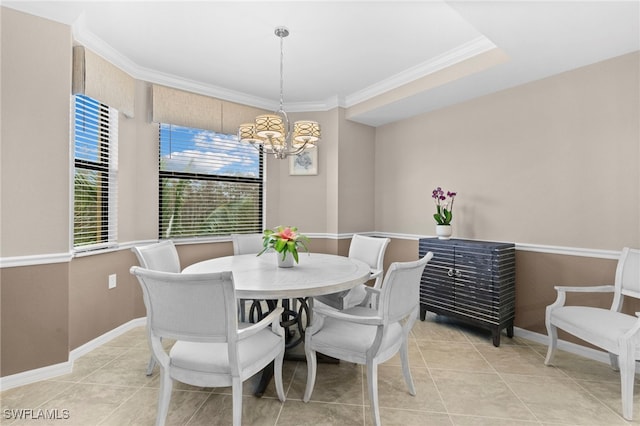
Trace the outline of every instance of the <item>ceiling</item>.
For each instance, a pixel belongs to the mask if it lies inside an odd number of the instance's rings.
[[[110,1],[3,1],[1,5],[71,25],[75,41],[93,50],[136,78],[268,109],[277,109],[279,97],[280,39],[273,34],[276,27],[285,25],[291,33],[284,41],[284,107],[289,112],[326,110],[340,106],[347,108],[349,119],[375,127],[640,49],[640,5],[639,1],[419,1]]]

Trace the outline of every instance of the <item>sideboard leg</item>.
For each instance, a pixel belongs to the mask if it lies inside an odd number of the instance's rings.
[[[514,334],[514,327],[513,323],[512,323],[507,326],[507,335],[509,338],[513,338]]]
[[[500,345],[500,329],[497,328],[492,330],[493,344],[495,347],[499,347]]]
[[[422,305],[420,305],[420,319],[421,321],[425,321],[426,317],[426,313],[427,309]]]

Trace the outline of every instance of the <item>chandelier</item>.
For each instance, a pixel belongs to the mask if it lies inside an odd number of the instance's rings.
[[[293,126],[293,132],[291,131],[289,119],[283,107],[283,39],[289,35],[288,29],[284,27],[276,27],[274,34],[280,38],[280,92],[279,109],[271,114],[265,114],[257,116],[254,123],[241,124],[238,129],[238,141],[250,144],[260,151],[261,145],[267,153],[272,154],[279,159],[284,159],[291,155],[297,155],[307,148],[313,147],[320,138],[320,126],[318,122],[307,120],[296,121]]]

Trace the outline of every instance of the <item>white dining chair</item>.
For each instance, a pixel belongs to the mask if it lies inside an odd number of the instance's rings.
[[[349,362],[366,365],[368,390],[374,424],[380,426],[380,417],[378,399],[377,366],[393,357],[399,350],[404,378],[411,395],[416,393],[409,366],[408,355],[408,335],[418,316],[419,306],[419,291],[421,276],[426,265],[433,255],[430,251],[424,257],[416,261],[404,262],[395,262],[390,265],[380,289],[368,287],[366,291],[377,295],[377,304],[371,307],[357,306],[340,311],[324,306],[314,306],[311,326],[307,328],[305,338],[305,351],[308,369],[306,389],[303,398],[304,402],[309,402],[315,385],[317,366],[316,352]]]
[[[262,251],[264,247],[263,242],[263,234],[259,233],[253,233],[249,234],[231,234],[232,241],[233,245],[234,255],[253,254],[257,254]],[[246,299],[241,299],[238,301],[240,320],[245,322],[246,316]]]
[[[174,242],[170,240],[166,240],[161,242],[140,246],[134,246],[131,250],[135,253],[141,267],[148,269],[166,272],[180,273],[181,269],[180,259],[176,248]],[[156,363],[152,355],[147,366],[146,375],[151,376]]]
[[[282,366],[285,348],[284,333],[279,322],[283,308],[275,309],[259,322],[239,328],[235,299],[235,291],[232,273],[228,271],[200,274],[174,273],[155,271],[134,266],[129,271],[137,277],[142,288],[150,332],[149,343],[153,355],[160,367],[160,386],[156,421],[156,425],[164,425],[167,417],[174,380],[198,387],[232,387],[233,425],[240,426],[242,415],[242,383],[274,361],[275,391],[280,401],[285,402],[285,397],[282,379]],[[163,338],[176,340],[167,354],[162,344]]]
[[[621,312],[625,296],[640,299],[640,249],[624,248],[618,261],[613,285],[591,286],[556,286],[557,300],[546,308],[546,325],[549,341],[545,364],[551,366],[557,348],[558,328],[563,330],[595,346],[605,350],[609,353],[612,369],[620,371],[622,409],[623,417],[628,420],[633,420],[633,393],[635,374],[635,364],[640,358],[640,313],[636,312],[635,317]],[[586,306],[575,306],[565,305],[567,292],[591,293],[598,292],[613,293],[612,305],[609,309]]]
[[[151,244],[133,247],[132,250],[136,255],[141,267],[154,270],[166,272],[181,272],[181,266],[178,253],[174,243],[170,240],[165,240],[160,242]]]
[[[263,234],[259,233],[252,233],[250,234],[231,234],[232,241],[233,245],[234,255],[248,254],[256,254],[263,250]]]
[[[387,247],[390,242],[389,238],[372,237],[354,234],[352,238],[349,250],[348,257],[360,260],[368,264],[371,270],[370,280],[375,280],[372,288],[380,289],[383,277],[384,257]],[[324,304],[340,310],[349,308],[357,305],[369,303],[369,294],[366,290],[367,284],[362,284],[348,290],[315,297],[313,301],[318,301]]]

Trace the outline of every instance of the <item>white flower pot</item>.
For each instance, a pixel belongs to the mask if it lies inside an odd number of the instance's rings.
[[[290,252],[286,252],[284,259],[282,253],[276,253],[277,260],[278,264],[278,267],[283,268],[290,268],[294,266],[294,260],[293,256]]]
[[[452,229],[451,225],[436,225],[436,235],[437,235],[439,239],[447,240],[451,238],[452,233]]]

